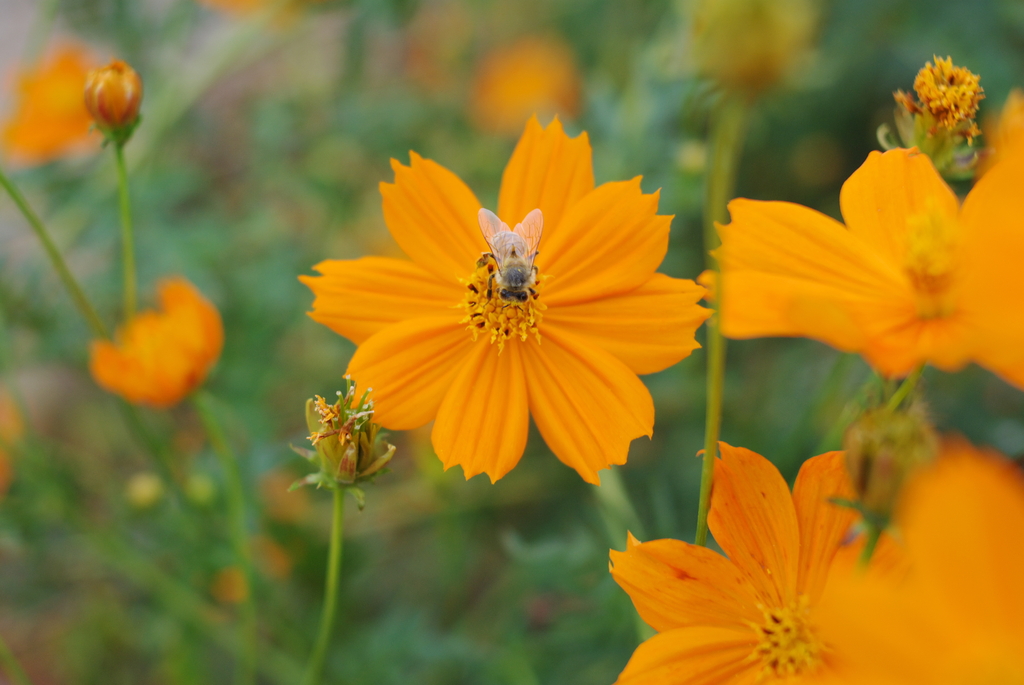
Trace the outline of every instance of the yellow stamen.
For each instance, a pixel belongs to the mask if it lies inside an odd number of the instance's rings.
[[[923,318],[938,318],[949,314],[949,304],[945,296],[948,291],[956,264],[956,248],[960,230],[956,220],[941,211],[935,206],[929,206],[924,212],[910,216],[907,221],[907,240],[904,267],[918,296],[918,314]]]
[[[935,65],[928,61],[915,77],[914,88],[920,101],[920,108],[933,115],[939,125],[951,131],[959,129],[969,142],[980,132],[974,120],[978,110],[980,100],[984,98],[983,90],[979,83],[980,77],[965,68],[954,66],[949,56],[944,60],[935,56]]]
[[[465,323],[475,342],[481,333],[489,334],[491,343],[497,343],[500,351],[504,349],[505,341],[516,337],[525,342],[531,333],[540,343],[539,325],[546,306],[538,300],[543,278],[533,286],[533,294],[523,303],[503,301],[498,294],[498,286],[490,280],[498,269],[491,260],[482,266],[478,266],[464,283],[467,289],[462,302],[458,306],[464,309],[467,315],[460,322]],[[489,288],[491,292],[488,299]]]
[[[798,601],[787,607],[769,608],[761,607],[764,617],[764,625],[754,625],[760,639],[750,658],[761,661],[762,669],[759,680],[763,681],[800,675],[813,671],[821,664],[824,648],[809,620],[809,605],[807,596],[801,596]]]

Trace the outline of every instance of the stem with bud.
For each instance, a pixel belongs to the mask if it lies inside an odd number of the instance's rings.
[[[134,250],[134,242],[127,172],[122,143],[115,143],[114,147],[118,178],[119,191],[123,265],[124,315],[125,319],[132,317],[136,311],[137,303],[137,284]]]

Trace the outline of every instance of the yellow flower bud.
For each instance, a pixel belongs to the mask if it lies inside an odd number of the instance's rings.
[[[141,510],[151,508],[161,499],[164,493],[164,483],[157,474],[150,472],[143,472],[133,475],[126,484],[126,498],[133,507]]]
[[[84,96],[85,106],[101,131],[116,143],[123,144],[130,136],[138,120],[143,94],[142,80],[134,69],[121,60],[115,60],[107,66],[90,71],[87,76]]]
[[[907,412],[894,412],[881,407],[867,411],[847,429],[844,440],[847,467],[863,511],[885,520],[890,516],[904,484],[911,473],[934,458],[937,452],[937,437],[922,411],[912,409]]]
[[[817,0],[692,0],[690,7],[693,58],[699,71],[729,88],[755,94],[776,84],[808,54],[818,26],[819,9]]]

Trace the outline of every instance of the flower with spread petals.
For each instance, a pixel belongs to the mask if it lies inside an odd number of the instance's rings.
[[[861,574],[838,574],[822,600],[820,612],[821,629],[844,665],[842,683],[880,685],[952,685],[975,684],[1008,685],[1024,682],[1024,582],[1024,478],[1018,468],[991,450],[981,451],[962,441],[946,448],[934,465],[911,483],[896,515],[910,570],[902,580]]]
[[[873,152],[844,185],[839,199],[846,225],[798,204],[737,199],[729,204],[732,222],[719,228],[723,246],[716,253],[722,269],[722,332],[729,337],[799,336],[819,339],[841,350],[861,353],[884,377],[899,377],[926,362],[951,372],[973,361],[1024,388],[1024,310],[1018,274],[1024,257],[1024,156],[1005,159],[984,176],[962,203],[939,176],[928,157],[914,150],[896,149],[883,153]]]
[[[829,502],[833,498],[848,498],[852,492],[841,452],[830,452],[805,461],[791,491],[779,472],[764,456],[719,442],[721,457],[715,461],[714,484],[708,521],[710,529],[726,556],[701,546],[670,539],[640,543],[630,536],[626,552],[611,551],[611,573],[630,596],[639,614],[658,634],[640,645],[617,680],[618,685],[718,685],[782,681],[807,682],[833,668],[830,651],[817,626],[817,605],[829,581],[834,561],[847,569],[859,546],[842,544],[857,516],[853,510]],[[884,564],[899,553],[891,540],[884,537],[877,553]]]
[[[200,386],[219,357],[223,344],[223,327],[219,312],[196,288],[183,278],[173,278],[162,282],[159,287],[160,311],[141,311],[119,329],[113,341],[101,340],[92,342],[90,368],[93,377],[100,386],[123,397],[129,402],[163,408],[175,405]]]
[[[92,121],[83,101],[82,94],[90,64],[86,52],[78,47],[66,45],[59,48],[38,68],[23,72],[18,81],[15,109],[0,131],[0,143],[6,156],[18,163],[31,165],[42,164],[85,149],[99,142],[99,137],[90,133]]]
[[[518,132],[531,115],[543,116],[560,115],[573,118],[580,112],[581,80],[571,49],[562,40],[550,37],[526,37],[506,47],[499,48],[485,56],[478,68],[472,87],[470,109],[473,120],[482,130],[510,134]]]
[[[385,222],[409,260],[374,257],[345,261],[329,260],[316,265],[321,277],[300,277],[316,293],[312,317],[359,345],[347,372],[375,397],[376,421],[393,430],[413,429],[434,420],[432,442],[445,467],[461,464],[467,478],[484,471],[495,481],[514,467],[525,449],[530,414],[553,453],[589,482],[598,482],[598,470],[625,462],[631,440],[652,433],[654,403],[637,375],[657,372],[679,361],[698,346],[693,333],[709,313],[696,304],[705,290],[692,282],[655,273],[667,250],[670,217],[657,215],[658,194],[643,194],[639,178],[595,186],[587,135],[569,139],[556,118],[546,129],[531,119],[503,175],[496,214],[513,226],[537,209],[544,219],[532,289],[505,301],[494,283],[495,261],[480,256],[489,249],[478,220],[482,204],[453,172],[412,152],[409,167],[392,160],[396,182],[381,184]]]

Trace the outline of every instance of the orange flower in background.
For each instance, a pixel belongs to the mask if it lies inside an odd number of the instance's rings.
[[[698,347],[693,334],[709,312],[696,304],[705,291],[690,280],[675,279],[655,272],[666,253],[671,217],[657,215],[658,194],[642,194],[639,178],[594,187],[590,147],[586,134],[570,139],[557,119],[545,129],[533,118],[528,124],[503,175],[497,214],[513,225],[537,208],[544,221],[532,290],[520,290],[519,300],[501,298],[502,285],[494,285],[495,261],[480,259],[488,247],[477,218],[482,206],[469,188],[452,172],[411,152],[411,166],[392,161],[396,182],[381,184],[384,214],[390,232],[412,261],[376,257],[319,263],[320,277],[299,277],[316,293],[312,318],[360,345],[347,370],[361,388],[373,388],[377,420],[388,429],[410,430],[434,420],[432,445],[446,467],[461,464],[467,478],[485,471],[494,482],[514,467],[525,449],[530,414],[553,453],[589,482],[599,483],[598,470],[626,462],[630,441],[653,431],[653,402],[638,375],[666,369]]]
[[[944,456],[909,487],[898,518],[911,570],[904,582],[857,574],[838,577],[821,602],[821,629],[847,668],[843,682],[877,685],[959,685],[965,683],[1024,683],[1024,583],[1024,480],[1019,469],[990,451],[981,452],[962,441],[947,447]]]
[[[217,309],[183,278],[172,278],[161,283],[158,290],[161,311],[145,311],[136,315],[118,331],[114,341],[101,340],[92,342],[90,361],[91,374],[100,386],[123,397],[130,402],[157,407],[168,407],[178,403],[203,383],[209,371],[219,357],[223,344],[223,325]]]
[[[23,72],[18,79],[16,104],[13,112],[3,125],[0,140],[5,156],[21,164],[41,164],[98,145],[101,137],[90,133],[92,121],[83,101],[83,93],[87,73],[92,66],[85,51],[77,47],[67,45],[59,48],[36,69]]]
[[[11,462],[11,455],[9,449],[23,435],[24,427],[21,415],[17,406],[13,399],[7,392],[0,390],[0,497],[5,495],[13,479],[13,470]]]
[[[198,0],[199,4],[203,5],[212,9],[238,15],[243,15],[255,12],[259,10],[272,7],[278,0]],[[284,10],[294,10],[303,4],[313,4],[322,2],[325,0],[294,0],[288,3]]]
[[[809,681],[833,667],[830,651],[817,627],[817,605],[829,580],[834,559],[857,516],[854,511],[828,502],[831,497],[849,498],[852,494],[842,452],[831,452],[806,460],[791,492],[778,470],[764,456],[719,442],[721,458],[716,459],[709,522],[710,529],[726,556],[701,546],[671,539],[640,543],[630,536],[626,552],[611,551],[611,574],[631,598],[640,616],[659,634],[640,645],[616,682],[620,685],[664,685]]]
[[[472,87],[470,109],[473,121],[483,130],[498,133],[513,134],[519,131],[531,115],[546,117],[559,114],[572,119],[580,112],[581,81],[571,49],[561,40],[550,37],[526,37],[506,47],[496,49],[485,57],[479,65]]]
[[[1024,155],[1008,157],[979,181],[961,206],[955,194],[938,175],[928,157],[913,150],[897,149],[873,154],[844,184],[840,199],[846,225],[798,204],[737,199],[729,204],[732,222],[719,228],[723,246],[716,253],[722,269],[722,330],[727,337],[800,336],[818,339],[844,351],[860,352],[884,377],[901,376],[926,361],[951,372],[973,361],[1024,387],[1024,306],[1017,274],[1024,254]]]

